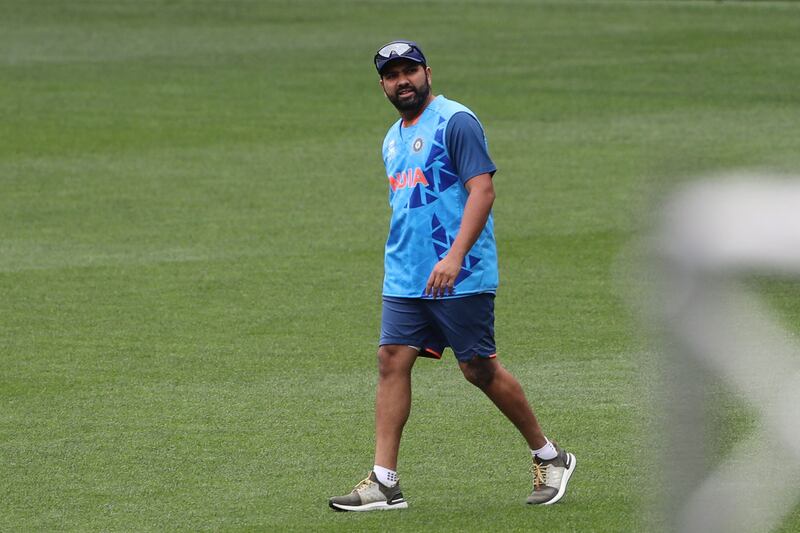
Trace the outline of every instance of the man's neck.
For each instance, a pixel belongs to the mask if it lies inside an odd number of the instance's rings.
[[[435,95],[431,93],[421,107],[415,110],[406,112],[401,112],[402,122],[403,126],[409,126],[414,124],[419,118],[431,102],[435,99]]]

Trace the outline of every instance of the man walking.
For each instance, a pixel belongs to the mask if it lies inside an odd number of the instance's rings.
[[[495,196],[492,179],[497,168],[490,158],[483,130],[475,115],[464,106],[431,93],[431,70],[420,47],[412,41],[398,40],[383,46],[373,58],[385,95],[398,110],[401,118],[389,129],[383,144],[383,157],[387,172],[392,216],[386,247],[381,334],[378,353],[379,377],[376,401],[376,444],[374,470],[347,495],[330,498],[329,507],[341,511],[361,511],[407,508],[398,480],[397,459],[402,431],[411,409],[411,370],[418,356],[440,358],[445,347],[452,347],[465,378],[483,391],[520,432],[529,445],[533,459],[533,490],[526,503],[551,504],[561,499],[576,465],[575,457],[546,438],[517,380],[497,361],[494,337],[494,298],[498,283],[497,256],[491,211]]]

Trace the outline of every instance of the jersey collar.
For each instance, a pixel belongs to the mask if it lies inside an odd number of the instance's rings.
[[[436,110],[441,105],[444,100],[444,95],[437,95],[428,105],[414,120],[409,123],[405,123],[401,117],[400,124],[401,128],[406,128],[411,127],[417,124],[426,113],[430,110]]]

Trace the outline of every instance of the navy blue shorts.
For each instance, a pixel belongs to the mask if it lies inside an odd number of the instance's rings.
[[[404,298],[383,296],[383,302],[380,345],[397,344],[417,347],[421,349],[420,355],[441,359],[444,348],[450,346],[459,361],[465,362],[475,357],[492,358],[496,356],[496,349],[494,337],[494,293],[482,293],[463,297],[438,299]]]

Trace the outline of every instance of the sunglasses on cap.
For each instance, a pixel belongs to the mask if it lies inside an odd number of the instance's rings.
[[[374,58],[374,62],[379,74],[384,66],[391,61],[398,59],[406,59],[423,64],[427,64],[426,59],[422,51],[415,42],[402,40],[390,42],[379,49]]]

